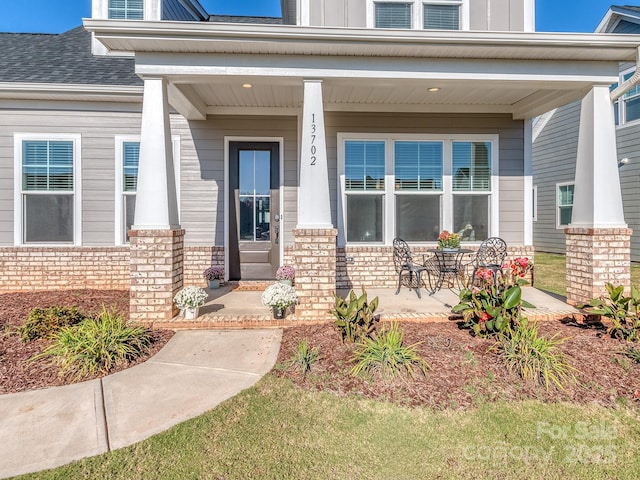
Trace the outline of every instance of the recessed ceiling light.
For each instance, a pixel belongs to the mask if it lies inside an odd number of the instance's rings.
[[[253,87],[253,85],[249,83],[246,83],[242,85],[243,88],[248,89],[249,89]]]
[[[432,92],[437,92],[441,89],[438,87],[432,87],[427,89],[429,90],[427,91]]]

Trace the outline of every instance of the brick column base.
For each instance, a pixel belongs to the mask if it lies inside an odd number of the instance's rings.
[[[566,240],[566,267],[567,289],[567,303],[574,305],[588,303],[591,299],[606,293],[605,286],[607,282],[616,285],[624,285],[626,291],[630,290],[630,241],[632,230],[617,228],[570,228],[565,228]]]
[[[133,230],[129,232],[130,238],[130,273],[131,277],[130,300],[130,316],[131,320],[150,324],[158,320],[169,320],[178,314],[178,310],[173,303],[173,296],[183,285],[183,250],[184,230]]]
[[[334,305],[334,297],[336,286],[336,247],[337,229],[294,229],[294,249],[292,253],[296,270],[295,282],[299,303],[296,307],[296,317],[305,320],[328,320],[332,318],[328,312]]]

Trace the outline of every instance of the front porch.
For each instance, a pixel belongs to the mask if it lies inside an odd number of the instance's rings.
[[[323,323],[328,320],[316,319],[299,319],[294,313],[288,315],[282,320],[274,320],[270,309],[261,304],[262,289],[258,286],[231,284],[227,284],[216,290],[207,290],[209,295],[206,305],[200,309],[200,316],[195,320],[186,320],[180,315],[166,321],[154,321],[152,327],[179,330],[193,329],[271,328]],[[385,321],[394,320],[428,323],[454,321],[457,317],[451,314],[451,309],[458,301],[458,289],[441,289],[431,296],[425,289],[420,300],[414,291],[403,287],[399,294],[395,296],[395,288],[368,288],[367,293],[369,298],[378,297],[380,318]],[[532,287],[524,287],[523,292],[524,299],[535,305],[535,309],[525,310],[525,315],[532,320],[546,321],[581,315],[580,311],[570,306],[556,296]],[[338,290],[338,294],[344,297],[348,295],[349,290]]]

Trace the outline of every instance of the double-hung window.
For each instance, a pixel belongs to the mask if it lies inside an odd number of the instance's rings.
[[[557,228],[563,228],[571,224],[574,193],[574,183],[563,183],[556,185],[557,193]]]
[[[369,25],[376,28],[397,29],[458,30],[463,29],[463,12],[469,0],[380,0],[368,0],[369,16]]]
[[[144,20],[144,0],[108,0],[108,19],[125,20]]]
[[[78,157],[80,146],[80,136],[40,135],[16,134],[15,139],[16,190],[15,229],[15,244],[72,244],[80,242],[80,233],[77,227],[80,223],[80,199]]]
[[[393,238],[398,237],[411,242],[434,242],[441,230],[465,232],[467,241],[480,241],[497,232],[497,195],[494,178],[497,171],[497,136],[453,135],[449,136],[404,134],[380,135],[350,134],[340,133],[339,137],[339,218],[340,242],[350,244],[390,244]]]
[[[627,92],[614,103],[614,107],[615,121],[616,125],[622,125],[639,120],[640,118],[640,85],[636,85]],[[612,85],[610,89],[612,90],[633,76],[636,70],[632,69],[621,73],[619,82]]]

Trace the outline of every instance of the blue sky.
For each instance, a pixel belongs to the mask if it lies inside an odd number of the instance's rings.
[[[0,31],[9,32],[60,33],[81,24],[81,18],[90,16],[91,0],[2,0],[3,13],[0,17]],[[557,31],[592,32],[611,4],[609,0],[537,0],[536,24],[538,31]],[[280,16],[280,0],[201,0],[201,3],[209,13],[247,15]],[[625,0],[622,4],[632,4],[629,0]]]

